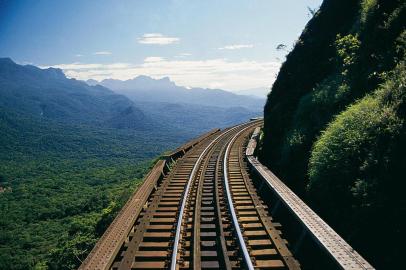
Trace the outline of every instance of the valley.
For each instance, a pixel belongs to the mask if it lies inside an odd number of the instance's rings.
[[[0,62],[0,132],[0,211],[2,232],[0,236],[0,269],[27,269],[48,267],[49,269],[74,268],[83,260],[96,241],[141,181],[144,175],[159,155],[215,127],[223,127],[235,124],[260,114],[261,106],[254,110],[243,107],[220,107],[198,104],[138,101],[116,93],[103,86],[90,86],[85,82],[66,78],[62,71],[57,69],[40,69],[34,66],[21,66],[4,57]],[[182,100],[172,93],[176,100]]]

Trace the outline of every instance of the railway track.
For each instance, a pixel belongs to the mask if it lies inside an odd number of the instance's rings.
[[[286,186],[253,156],[262,120],[255,120],[224,130],[213,130],[178,148],[158,162],[146,177],[141,187],[134,193],[88,256],[79,269],[269,269],[301,269],[300,264],[293,255],[287,242],[282,235],[281,225],[271,217],[269,213],[284,220],[285,224],[292,225],[297,220],[295,231],[301,231],[300,236],[295,237],[290,230],[293,226],[288,226],[289,239],[293,242],[295,253],[304,264],[304,268],[315,269],[374,269]],[[305,235],[310,235],[310,244],[302,254],[297,249],[304,243]],[[284,204],[287,215],[278,216],[275,209],[279,209]],[[259,194],[264,194],[263,189],[264,185],[271,189],[262,199]],[[307,255],[303,258],[303,253],[312,256],[310,265]]]
[[[154,188],[139,213],[115,256],[105,261],[110,262],[101,268],[108,269],[255,269],[298,269],[299,265],[288,249],[286,242],[281,236],[279,224],[272,221],[266,206],[258,196],[247,171],[247,166],[244,156],[245,146],[250,134],[261,122],[255,121],[211,134],[171,165],[171,169]],[[82,265],[82,269],[98,268],[89,257]],[[102,251],[92,253],[104,255]]]

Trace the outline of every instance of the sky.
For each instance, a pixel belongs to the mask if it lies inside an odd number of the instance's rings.
[[[110,78],[125,80],[141,75],[146,75],[155,78],[170,77],[176,84],[188,87],[221,88],[225,90],[236,91],[254,88],[269,88],[274,81],[286,54],[292,47],[310,18],[308,7],[316,10],[320,5],[322,0],[147,0],[123,0],[119,1],[107,0],[40,0],[34,1],[0,0],[0,57],[9,57],[19,64],[31,64],[42,67],[57,67],[62,69],[67,76],[83,80],[92,79],[99,80]],[[276,50],[277,44],[286,44],[287,50]]]

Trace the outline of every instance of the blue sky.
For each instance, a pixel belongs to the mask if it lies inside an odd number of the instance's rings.
[[[19,63],[28,63],[44,67],[53,66],[62,68],[68,76],[83,79],[93,78],[99,80],[106,78],[128,79],[142,74],[157,78],[168,76],[179,85],[218,88],[229,90],[238,90],[261,87],[269,87],[272,83],[283,59],[285,52],[277,51],[276,46],[281,43],[286,44],[290,49],[310,18],[308,7],[318,8],[322,0],[239,0],[228,1],[196,0],[183,0],[149,1],[133,0],[111,1],[81,0],[58,1],[42,0],[36,1],[0,0],[0,57],[10,57]]]

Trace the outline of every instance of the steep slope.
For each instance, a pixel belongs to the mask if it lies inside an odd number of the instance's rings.
[[[105,87],[99,86],[90,86],[83,82],[72,79],[67,79],[61,70],[52,68],[46,69],[40,69],[34,66],[27,65],[25,66],[18,65],[8,58],[2,58],[0,61],[0,107],[4,109],[40,118],[59,121],[67,123],[88,124],[108,127],[133,128],[146,128],[151,125],[151,121],[135,106],[133,102],[124,96],[118,95]],[[124,123],[120,123],[123,118]],[[125,113],[131,111],[131,114]]]
[[[399,1],[362,0],[358,1],[342,0],[325,0],[320,9],[308,24],[283,65],[268,97],[264,112],[265,122],[260,158],[278,175],[300,195],[306,199],[328,222],[379,269],[398,269],[401,261],[400,243],[405,240],[405,222],[398,217],[406,215],[406,204],[400,191],[405,187],[401,170],[406,161],[404,152],[406,145],[404,95],[406,29],[406,3]],[[385,227],[385,234],[375,233]]]
[[[260,111],[266,101],[262,98],[239,95],[226,91],[218,89],[212,89],[194,88],[188,89],[184,87],[177,86],[174,82],[170,81],[167,77],[157,80],[151,78],[146,76],[139,76],[133,79],[124,81],[109,79],[101,81],[100,84],[128,97],[135,101],[158,102],[196,104],[205,106],[228,107],[243,107],[252,111]],[[94,85],[95,81],[89,81],[87,82]]]

